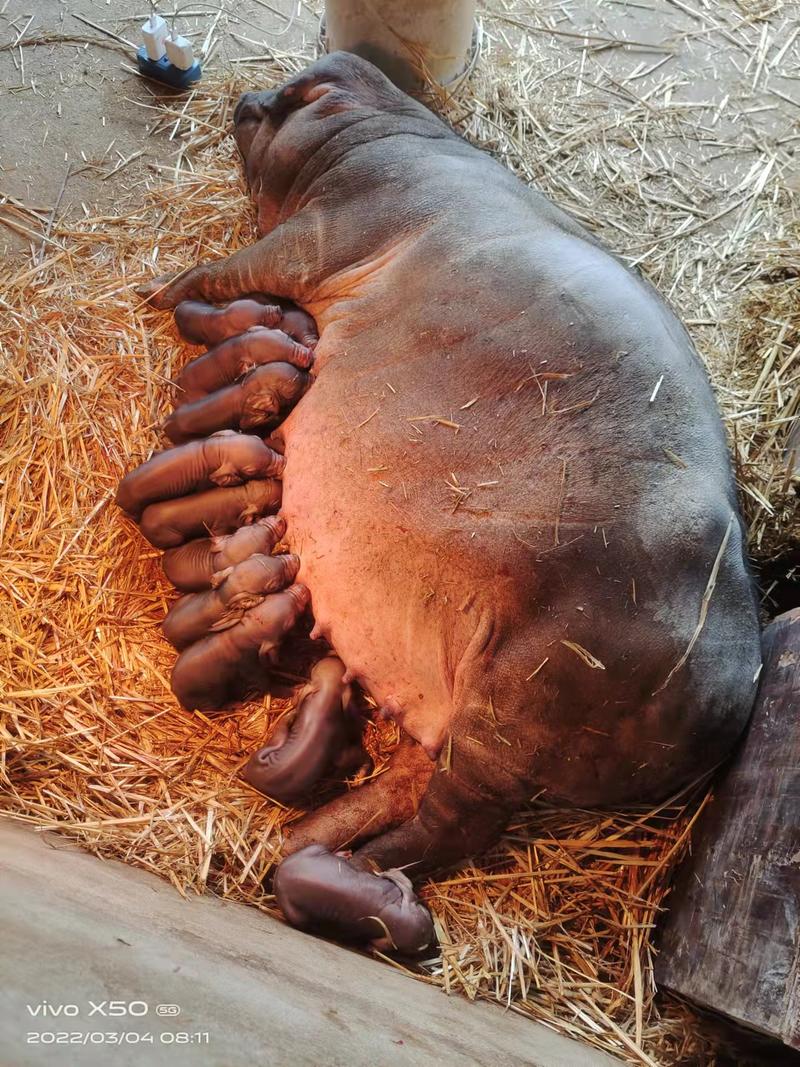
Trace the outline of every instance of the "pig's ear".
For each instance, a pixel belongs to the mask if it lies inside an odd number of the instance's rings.
[[[274,99],[269,106],[269,117],[277,127],[293,112],[308,104],[312,103],[334,90],[336,86],[329,81],[321,80],[318,74],[304,73],[299,75],[277,92]]]

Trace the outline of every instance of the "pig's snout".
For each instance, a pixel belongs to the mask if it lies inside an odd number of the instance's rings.
[[[262,94],[259,92],[248,91],[241,95],[234,111],[234,125],[237,126],[242,122],[251,121],[260,121],[263,116],[263,110],[260,104],[260,98]]]

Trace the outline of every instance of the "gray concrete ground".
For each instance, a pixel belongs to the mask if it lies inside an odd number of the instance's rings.
[[[53,835],[44,838],[15,823],[0,820],[0,923],[3,933],[0,955],[0,1062],[7,1067],[189,1067],[430,1067],[436,1063],[453,1067],[610,1067],[619,1062],[496,1006],[451,998],[378,962],[298,932],[253,909],[207,897],[183,900],[168,884],[137,869],[92,857]]]
[[[139,27],[150,12],[149,0],[0,0],[0,204],[4,193],[36,207],[53,208],[69,171],[59,208],[68,218],[112,209],[147,176],[149,163],[169,160],[175,148],[165,135],[151,136],[153,95],[162,90],[135,73],[135,50],[118,38],[140,45]],[[223,66],[243,55],[261,54],[264,44],[289,49],[317,33],[316,18],[294,0],[248,0],[213,3],[168,1],[157,6],[165,16],[178,9],[177,27],[191,42],[206,69]],[[20,231],[2,223],[4,214],[0,205],[0,254],[27,252],[30,243]],[[17,214],[4,213],[17,226],[26,224]],[[116,166],[141,151],[135,159],[112,174]],[[208,55],[201,56],[208,38]]]

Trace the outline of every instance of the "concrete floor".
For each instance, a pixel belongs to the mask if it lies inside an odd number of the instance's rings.
[[[153,95],[161,89],[135,74],[135,50],[117,38],[140,44],[139,28],[151,9],[147,0],[0,0],[0,206],[4,193],[35,207],[52,208],[56,203],[67,218],[116,209],[147,175],[149,166],[156,161],[168,162],[176,147],[163,135],[151,136]],[[190,39],[198,56],[210,31],[209,54],[200,60],[206,69],[225,67],[238,57],[261,53],[263,43],[289,50],[318,32],[315,18],[293,0],[271,0],[268,7],[255,0],[179,4],[178,30]],[[0,254],[26,254],[30,243],[21,232],[0,224]],[[169,1],[157,6],[165,16],[177,6]],[[117,164],[140,152],[135,159],[111,175]],[[17,225],[26,225],[17,215],[6,215]]]
[[[92,857],[52,834],[45,838],[20,825],[0,820],[0,922],[3,932],[0,954],[0,1063],[9,1067],[107,1067],[352,1067],[495,1067],[504,1063],[530,1067],[613,1067],[620,1062],[497,1006],[451,998],[380,963],[301,933],[253,909],[207,897],[184,900],[165,882],[134,868]]]

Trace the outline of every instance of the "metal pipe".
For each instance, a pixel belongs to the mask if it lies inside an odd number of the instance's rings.
[[[475,0],[326,0],[324,31],[328,51],[343,50],[357,54],[371,61],[404,90],[419,89],[432,82],[448,84],[465,70],[472,47],[476,4]]]

